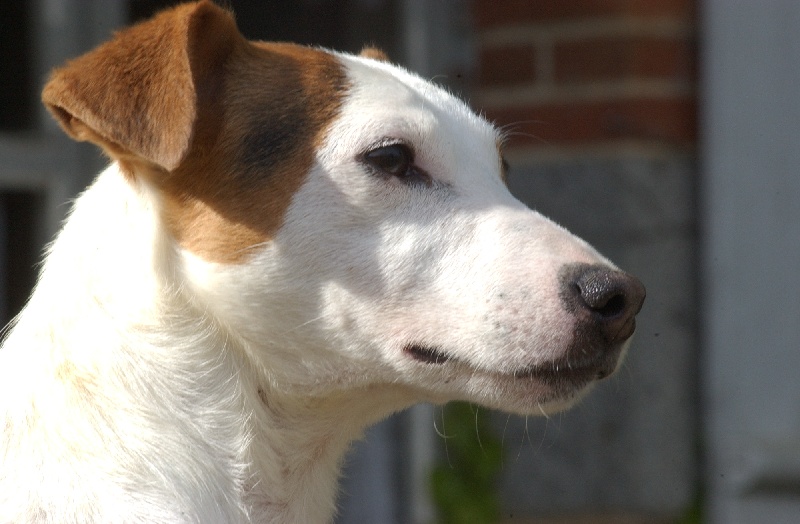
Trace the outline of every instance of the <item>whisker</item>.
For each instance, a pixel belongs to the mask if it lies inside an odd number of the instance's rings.
[[[541,404],[542,403],[537,403],[537,406],[540,412],[545,419],[550,420],[550,415],[547,413],[546,413]]]
[[[544,120],[520,120],[518,121],[513,121],[498,127],[498,129],[504,132],[508,130],[513,127],[525,125],[530,124],[534,124],[541,125],[549,123]]]
[[[444,427],[444,414],[443,409],[444,408],[440,409],[442,426],[443,429],[440,431],[437,425],[437,422],[435,418],[434,419],[433,424],[436,434],[440,437],[445,440],[453,438],[447,435],[446,435]]]
[[[451,437],[446,436],[445,420],[444,413],[444,407],[441,407],[440,410],[442,426],[442,431],[440,431],[436,425],[436,421],[434,418],[434,428],[437,434],[444,440],[445,446],[445,454],[449,468],[453,469],[453,465],[449,453],[449,448],[448,441]]]
[[[528,417],[526,414],[525,419],[525,424],[522,439],[518,448],[518,452],[515,461],[519,462],[526,438],[530,442],[528,430]]]
[[[506,134],[509,139],[515,137],[519,137],[528,138],[532,139],[541,144],[550,146],[554,145],[552,142],[538,135],[526,132],[518,131],[513,131]]]
[[[542,120],[526,120],[522,121],[517,121],[502,125],[498,129],[500,136],[500,140],[501,144],[506,144],[512,137],[520,137],[529,138],[548,146],[553,145],[550,141],[538,135],[528,132],[519,130],[518,128],[525,125],[533,124],[542,125],[547,124],[547,122]]]
[[[479,412],[479,408],[473,405],[472,407],[474,411],[474,422],[476,435],[479,447],[485,454],[485,450],[482,443],[479,430],[478,422]]]
[[[508,414],[501,437],[500,445],[501,447],[501,457],[505,457],[505,441],[506,431],[512,415]],[[504,469],[505,461],[501,461],[501,469]]]

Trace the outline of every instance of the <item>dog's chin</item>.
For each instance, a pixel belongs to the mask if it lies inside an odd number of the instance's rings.
[[[594,357],[570,358],[564,357],[511,370],[495,369],[474,365],[440,348],[428,345],[410,344],[404,347],[403,354],[431,372],[441,371],[445,383],[458,389],[465,388],[469,393],[462,398],[456,394],[455,398],[477,402],[492,408],[523,414],[548,414],[568,408],[585,395],[594,384],[614,373],[627,348],[629,341],[605,349]]]

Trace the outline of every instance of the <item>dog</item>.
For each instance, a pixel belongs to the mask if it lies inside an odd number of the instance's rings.
[[[116,34],[110,41],[54,71],[43,92],[43,101],[69,136],[99,145],[113,162],[77,200],[61,232],[50,246],[32,297],[11,327],[0,352],[0,400],[4,422],[0,471],[0,522],[328,522],[334,515],[339,466],[350,442],[369,425],[414,403],[464,400],[522,415],[548,413],[569,407],[597,381],[613,373],[627,348],[646,292],[639,280],[617,269],[589,245],[514,199],[506,188],[502,133],[446,91],[392,64],[378,50],[368,49],[359,56],[288,44],[247,41],[238,31],[232,14],[208,1],[180,5]]]

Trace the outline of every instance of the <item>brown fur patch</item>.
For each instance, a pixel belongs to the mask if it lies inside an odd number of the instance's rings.
[[[114,39],[55,71],[43,94],[43,100],[67,132],[76,139],[96,142],[132,177],[143,176],[163,193],[163,222],[181,246],[213,262],[238,263],[246,260],[253,247],[271,238],[279,228],[292,197],[307,175],[329,123],[336,116],[347,86],[346,74],[335,57],[322,51],[288,44],[251,43],[242,38],[231,15],[207,0],[170,9],[152,19],[120,32]]]
[[[504,148],[502,140],[498,141],[496,146],[498,151],[498,156],[500,160],[500,175],[503,182],[507,187],[508,184],[508,172],[510,168],[509,164],[504,155]]]
[[[370,46],[365,46],[361,51],[359,55],[363,57],[372,59],[383,62],[390,62],[389,56],[381,49],[376,47]]]
[[[347,83],[343,69],[333,56],[318,50],[287,44],[259,43],[240,48],[228,63],[224,99],[224,110],[197,123],[206,140],[199,140],[184,163],[160,181],[165,197],[165,216],[168,226],[182,246],[209,260],[231,263],[245,261],[252,248],[269,239],[279,228],[292,197],[305,179],[331,120],[337,115]]]
[[[88,140],[99,144],[114,158],[140,158],[168,169],[175,169],[189,148],[198,101],[195,86],[206,82],[202,75],[209,71],[194,71],[192,61],[187,59],[187,53],[205,57],[204,63],[220,58],[230,50],[238,33],[230,15],[209,2],[186,4],[165,12],[148,21],[119,32],[112,40],[73,60],[53,73],[43,92],[43,101],[69,135],[79,140]]]

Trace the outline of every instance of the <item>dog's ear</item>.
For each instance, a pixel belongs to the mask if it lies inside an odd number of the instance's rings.
[[[365,46],[361,51],[359,55],[363,57],[372,59],[383,62],[389,63],[390,61],[389,57],[384,51],[379,48],[371,46]]]
[[[119,32],[112,40],[54,71],[43,92],[42,100],[69,135],[78,140],[88,140],[98,144],[113,158],[120,160],[140,159],[168,170],[174,170],[188,153],[198,119],[198,107],[213,109],[224,84],[223,70],[226,60],[239,41],[243,41],[231,14],[208,1],[201,1],[162,12],[154,18]]]

